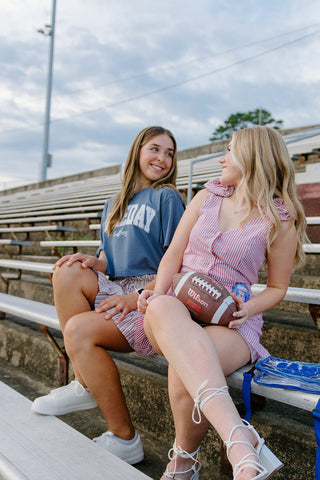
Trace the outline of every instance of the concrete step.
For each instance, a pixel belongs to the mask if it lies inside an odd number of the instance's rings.
[[[314,275],[319,276],[320,270],[320,255],[318,254],[307,254],[306,257],[306,262],[304,266],[297,269],[294,273],[294,274],[301,275]],[[312,242],[315,243],[320,243],[318,242]]]
[[[2,293],[6,293],[28,299],[50,304],[52,305],[54,304],[53,295],[53,290],[52,285],[45,273],[41,273],[29,274],[22,273],[21,278],[17,279],[12,272],[8,274],[9,278],[9,286],[8,291],[6,290],[7,286],[1,278],[0,281],[0,290]]]
[[[50,263],[54,264],[58,259],[59,258],[52,255],[26,255],[20,254],[22,255],[14,256],[13,259],[21,261],[35,262],[46,263]]]
[[[88,229],[87,225],[84,230],[81,226],[80,231],[76,225],[77,232],[66,232],[64,236],[59,233],[54,233],[47,237],[44,232],[35,232],[31,234],[29,240],[33,242],[32,245],[26,245],[22,246],[20,251],[18,246],[8,245],[0,251],[0,256],[7,259],[9,254],[12,257],[18,255],[25,255],[44,256],[42,255],[52,256],[51,247],[42,247],[40,244],[41,241],[56,240],[94,240],[92,231]],[[95,254],[96,247],[85,247],[84,253]],[[73,253],[72,247],[69,247],[63,250],[60,246],[59,252]],[[17,234],[18,240],[25,240],[25,235]],[[94,232],[95,236],[96,232]],[[7,238],[9,238],[8,234]]]
[[[294,287],[307,288],[311,288],[320,289],[320,266],[319,264],[319,269],[317,274],[316,275],[306,274],[299,273],[299,274],[296,273],[291,275],[290,279],[289,286]],[[259,283],[264,283],[264,285],[267,281],[267,275],[265,271],[262,271],[259,275]]]
[[[320,271],[320,255],[318,254],[311,254],[311,253],[305,255],[305,265],[293,270],[291,277],[291,278],[303,276],[315,276],[319,277]],[[265,267],[260,271],[259,276],[265,277],[266,275],[266,267]]]
[[[42,254],[55,256],[57,251],[60,256],[72,254],[78,252],[76,251],[80,251],[85,254],[90,255],[95,255],[96,251],[97,251],[97,247],[87,246],[83,247],[82,246],[80,250],[75,247],[63,247],[59,246],[54,249],[50,248],[52,247],[39,247]]]

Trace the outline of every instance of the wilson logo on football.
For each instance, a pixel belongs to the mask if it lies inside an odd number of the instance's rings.
[[[189,301],[187,302],[190,307],[194,310],[199,311],[201,310],[201,307],[197,305],[193,302],[191,300],[187,300]]]
[[[192,288],[189,288],[188,293],[189,296],[199,303],[199,304],[205,306],[203,307],[208,307],[208,303],[203,300],[200,295],[195,292]]]
[[[173,279],[173,286],[176,297],[187,307],[193,319],[205,323],[212,324],[227,325],[233,318],[233,313],[237,311],[236,305],[230,294],[223,285],[219,284],[216,280],[206,275],[199,272],[193,272],[189,272],[176,274]]]

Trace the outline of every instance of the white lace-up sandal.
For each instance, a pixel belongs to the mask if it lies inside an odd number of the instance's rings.
[[[243,424],[235,426],[230,433],[229,440],[225,442],[228,460],[230,461],[229,454],[231,447],[237,444],[247,445],[254,451],[246,455],[241,460],[233,469],[233,480],[237,480],[238,474],[248,467],[254,468],[257,472],[257,475],[250,480],[265,480],[269,478],[278,470],[283,466],[282,462],[277,458],[265,444],[264,439],[260,437],[254,428],[247,421],[243,420]],[[228,390],[228,386],[224,386],[219,388],[205,388],[209,380],[207,379],[200,385],[195,399],[194,400],[194,406],[192,414],[192,420],[197,424],[201,423],[201,412],[203,407],[207,401],[216,396],[223,395],[230,397]],[[251,443],[243,440],[235,441],[231,441],[231,438],[236,429],[241,427],[248,428],[254,435],[257,439],[257,444],[255,448]],[[202,401],[201,397],[207,393],[210,393]],[[197,412],[198,419],[194,418]]]
[[[234,466],[233,473],[233,480],[237,480],[237,475],[245,469],[243,468],[251,467],[257,471],[257,475],[250,480],[265,480],[269,478],[284,465],[271,451],[265,444],[264,439],[260,437],[255,428],[245,420],[243,420],[243,424],[236,426],[232,429],[228,440],[224,442],[227,449],[227,457],[230,462],[229,455],[230,449],[237,444],[247,445],[254,451],[244,456],[239,463]],[[241,428],[239,427],[249,429],[257,439],[257,443],[255,447],[249,442],[242,440],[230,441],[236,429]]]
[[[168,455],[169,461],[174,460],[174,470],[170,472],[168,470],[168,465],[165,472],[164,471],[164,476],[169,479],[173,479],[178,480],[180,479],[179,475],[186,474],[190,472],[193,472],[189,480],[199,480],[199,472],[201,468],[201,464],[198,459],[198,454],[200,446],[195,452],[189,453],[182,449],[180,446],[176,446],[176,441],[175,441],[172,448],[169,450]],[[177,458],[178,456],[183,458],[187,458],[192,459],[194,463],[189,469],[182,471],[177,471]],[[183,478],[186,479],[185,475]]]

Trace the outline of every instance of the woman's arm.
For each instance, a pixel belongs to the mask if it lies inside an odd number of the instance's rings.
[[[145,290],[139,298],[138,307],[141,312],[144,313],[148,303],[153,295],[165,294],[171,285],[173,276],[180,271],[184,252],[188,244],[190,233],[198,218],[199,211],[208,194],[208,190],[204,189],[197,193],[186,209],[179,223],[172,240],[159,265],[154,291],[149,291]]]
[[[180,271],[184,252],[188,244],[190,233],[198,218],[200,208],[202,205],[209,192],[206,190],[201,190],[188,205],[179,223],[172,240],[159,265],[156,280],[156,282],[154,290],[157,290],[166,293],[172,283],[173,275]]]
[[[245,303],[237,300],[239,311],[234,314],[235,320],[229,324],[229,328],[236,328],[240,326],[249,318],[272,308],[279,303],[284,297],[288,288],[292,271],[297,245],[297,233],[294,225],[294,221],[282,221],[279,233],[272,245],[268,254],[267,263],[268,270],[267,287],[262,292]]]

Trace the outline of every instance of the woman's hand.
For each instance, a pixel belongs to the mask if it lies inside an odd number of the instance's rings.
[[[238,297],[233,293],[232,292],[232,297],[234,300],[236,304],[237,308],[237,312],[233,313],[233,317],[236,319],[232,321],[228,324],[229,329],[230,328],[238,328],[246,322],[250,317],[249,311],[248,307],[247,302],[243,302],[243,300],[239,297]]]
[[[104,259],[89,255],[82,254],[81,252],[77,252],[76,254],[66,255],[59,259],[55,264],[53,268],[54,269],[61,266],[64,262],[68,266],[70,266],[76,262],[80,262],[82,268],[93,268],[98,271],[105,273],[106,269],[106,263]]]
[[[140,313],[145,314],[148,304],[156,297],[165,294],[161,291],[147,290],[146,289],[139,295],[138,302],[138,309]]]
[[[136,292],[131,292],[133,293],[122,295],[114,295],[106,298],[97,306],[95,310],[97,313],[101,313],[110,309],[113,309],[107,312],[104,318],[109,321],[112,317],[120,312],[122,312],[118,320],[118,321],[122,321],[128,313],[132,311],[137,309],[137,304],[138,296]]]

